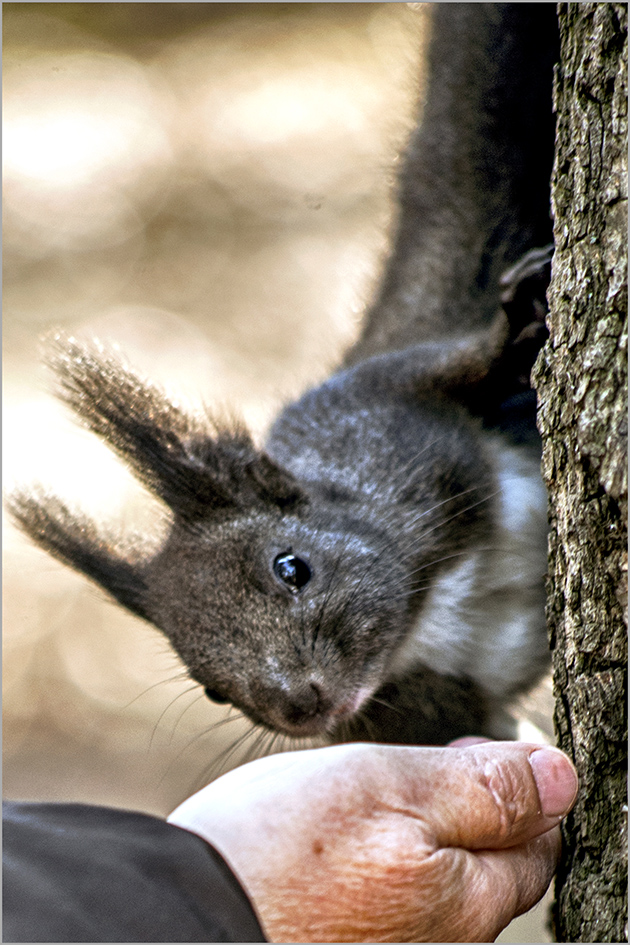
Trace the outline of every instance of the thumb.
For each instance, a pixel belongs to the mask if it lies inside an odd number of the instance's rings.
[[[422,758],[422,764],[414,777],[407,759],[405,776],[413,778],[412,801],[419,813],[430,802],[431,817],[425,826],[431,833],[437,847],[459,847],[471,850],[501,850],[521,844],[552,830],[573,806],[578,790],[577,774],[570,760],[558,749],[514,742],[489,742],[471,746],[438,751]]]

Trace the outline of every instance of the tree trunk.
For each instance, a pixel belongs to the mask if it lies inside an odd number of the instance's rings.
[[[555,89],[558,142],[552,189],[556,249],[549,298],[550,338],[536,365],[535,379],[540,401],[539,423],[543,437],[543,473],[549,490],[551,531],[549,553],[548,621],[553,659],[558,743],[574,760],[582,783],[576,807],[563,826],[564,851],[557,878],[554,923],[558,942],[621,942],[627,939],[626,718],[627,620],[627,274],[627,6],[621,3],[565,3],[559,5],[562,48]]]

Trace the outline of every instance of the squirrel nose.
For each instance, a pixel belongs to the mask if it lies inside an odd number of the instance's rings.
[[[287,700],[286,712],[288,721],[298,722],[304,719],[310,719],[320,713],[324,707],[324,702],[320,688],[314,682],[310,682],[296,689],[293,689],[288,693]]]
[[[307,680],[281,687],[267,689],[266,695],[271,712],[282,722],[298,727],[326,714],[332,705],[332,701],[326,697],[320,684]]]

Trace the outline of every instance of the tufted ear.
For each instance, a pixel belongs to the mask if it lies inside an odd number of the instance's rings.
[[[25,532],[41,547],[63,562],[80,571],[100,585],[116,600],[138,616],[149,620],[145,606],[147,590],[143,577],[142,563],[133,561],[116,548],[111,538],[99,532],[90,520],[72,512],[57,498],[43,493],[16,491],[7,498],[7,505],[10,513],[21,529]]]
[[[88,346],[58,334],[52,341],[48,361],[59,381],[59,393],[93,432],[101,435],[115,451],[129,462],[138,478],[179,516],[189,520],[263,503],[289,510],[305,503],[306,497],[295,479],[254,446],[248,431],[237,426],[231,430],[185,412],[171,401],[161,390],[143,379],[97,344]]]

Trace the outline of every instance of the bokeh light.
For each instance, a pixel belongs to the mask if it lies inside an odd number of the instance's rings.
[[[160,115],[163,110],[142,69],[127,57],[100,53],[65,55],[36,55],[24,62],[10,58],[4,72],[3,161],[5,229],[7,246],[31,254],[61,247],[81,249],[127,239],[131,229],[141,227],[137,205],[155,195],[168,169],[171,153]]]

